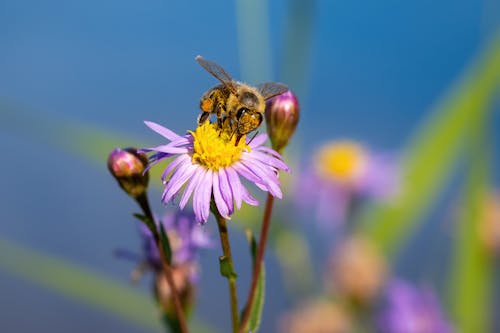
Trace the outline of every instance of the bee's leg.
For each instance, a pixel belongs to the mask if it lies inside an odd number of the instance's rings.
[[[209,119],[210,115],[210,112],[203,112],[199,115],[198,120],[198,124],[200,125],[202,124]]]
[[[255,131],[251,138],[248,142],[247,144],[250,144],[255,138],[259,133],[258,131]]]

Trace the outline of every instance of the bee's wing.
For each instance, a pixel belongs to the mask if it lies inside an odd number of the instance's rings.
[[[258,85],[257,86],[258,91],[262,94],[265,100],[269,99],[270,98],[281,94],[285,92],[289,89],[286,85],[280,83],[272,82],[266,82]]]
[[[195,59],[199,64],[211,74],[225,85],[229,89],[234,93],[236,89],[234,80],[231,77],[221,66],[216,63],[206,59],[198,55]]]

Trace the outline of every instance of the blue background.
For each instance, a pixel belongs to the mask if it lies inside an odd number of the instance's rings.
[[[152,0],[144,1],[54,1],[0,0],[0,101],[17,108],[25,124],[12,126],[0,119],[0,234],[15,241],[95,269],[126,282],[132,263],[115,260],[111,253],[116,247],[136,249],[139,243],[131,213],[135,208],[129,199],[117,189],[106,168],[104,159],[100,165],[74,154],[65,153],[37,138],[37,123],[32,119],[67,119],[153,141],[159,139],[142,124],[143,120],[156,121],[178,132],[194,126],[198,111],[199,96],[215,82],[193,59],[200,54],[221,64],[237,79],[246,80],[242,52],[267,52],[271,57],[271,71],[263,74],[254,73],[256,78],[283,81],[296,91],[301,101],[301,121],[295,145],[305,155],[327,139],[349,137],[368,143],[372,148],[396,151],[402,148],[440,97],[447,92],[493,35],[500,22],[500,2],[491,0],[401,1],[291,1],[303,9],[291,14],[287,1],[273,1],[266,6],[268,16],[254,22],[256,29],[269,26],[268,38],[245,45],[239,30],[237,2]],[[139,332],[144,330],[0,271],[0,332],[90,332]],[[200,290],[196,316],[226,331],[228,326],[228,309],[225,284],[218,274],[217,259],[219,248],[203,253],[202,285],[211,287]],[[262,332],[274,331],[276,317],[289,305],[279,282],[280,274],[271,253],[268,263],[270,281],[276,285],[268,293]],[[236,257],[247,257],[244,237],[233,232]],[[239,264],[240,286],[248,286],[248,263]],[[491,122],[495,131],[500,125],[497,111]],[[411,273],[414,267],[403,267],[402,271]],[[140,288],[147,290],[148,286],[144,280]],[[262,44],[264,49],[251,49]],[[498,167],[495,176],[498,185]]]

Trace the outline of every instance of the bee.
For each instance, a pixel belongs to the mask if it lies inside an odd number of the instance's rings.
[[[213,113],[216,117],[219,128],[237,136],[237,143],[242,136],[253,131],[259,127],[263,121],[266,102],[269,98],[279,95],[287,91],[288,87],[284,84],[273,82],[265,82],[254,87],[234,80],[221,66],[198,55],[195,60],[206,70],[221,82],[204,93],[200,99],[200,108],[202,111],[198,119],[198,123],[201,124],[209,119]]]

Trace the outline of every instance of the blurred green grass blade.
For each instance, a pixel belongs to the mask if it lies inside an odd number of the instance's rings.
[[[271,56],[269,30],[269,25],[268,2],[265,0],[236,0],[238,42],[238,48],[240,61],[241,75],[241,79],[252,84],[261,83],[259,82],[271,80],[272,74]]]
[[[290,0],[286,2],[286,12],[284,38],[284,46],[279,63],[280,69],[280,81],[287,84],[300,98],[300,102],[304,105],[304,99],[307,93],[308,81],[308,67],[310,62],[312,49],[312,44],[315,38],[314,37],[315,16],[317,4],[317,0]]]
[[[127,285],[98,273],[69,262],[26,248],[4,238],[0,238],[0,269],[47,289],[51,290],[76,301],[96,308],[118,317],[123,320],[151,330],[161,332],[160,318],[157,314],[153,299]],[[204,333],[212,333],[215,332],[206,325],[196,321],[191,325],[193,332]]]
[[[478,131],[473,139],[470,157],[471,164],[467,181],[464,187],[461,208],[456,230],[456,234],[453,267],[451,274],[452,290],[450,302],[453,315],[459,332],[465,333],[486,332],[491,332],[491,318],[493,301],[491,297],[493,293],[493,279],[494,269],[491,255],[480,240],[479,225],[482,221],[484,205],[489,189],[489,177],[490,152],[487,148],[488,144],[484,137],[483,131]]]
[[[457,160],[466,136],[471,128],[482,122],[487,113],[494,94],[498,89],[500,81],[500,35],[482,55],[468,73],[434,110],[431,116],[410,143],[403,159],[401,193],[395,200],[388,205],[380,205],[369,211],[362,217],[362,226],[365,232],[374,239],[387,254],[393,254],[412,232],[418,222],[429,210],[452,173],[452,168]]]
[[[138,147],[145,147],[150,146],[144,139],[123,133],[119,133],[93,124],[88,124],[83,122],[60,117],[50,113],[34,112],[23,108],[9,101],[0,100],[0,131],[18,136],[30,140],[39,144],[44,144],[70,154],[76,155],[100,164],[105,172],[108,172],[106,163],[108,155],[113,148]],[[160,179],[161,172],[158,168],[154,168],[150,172],[152,179]]]

